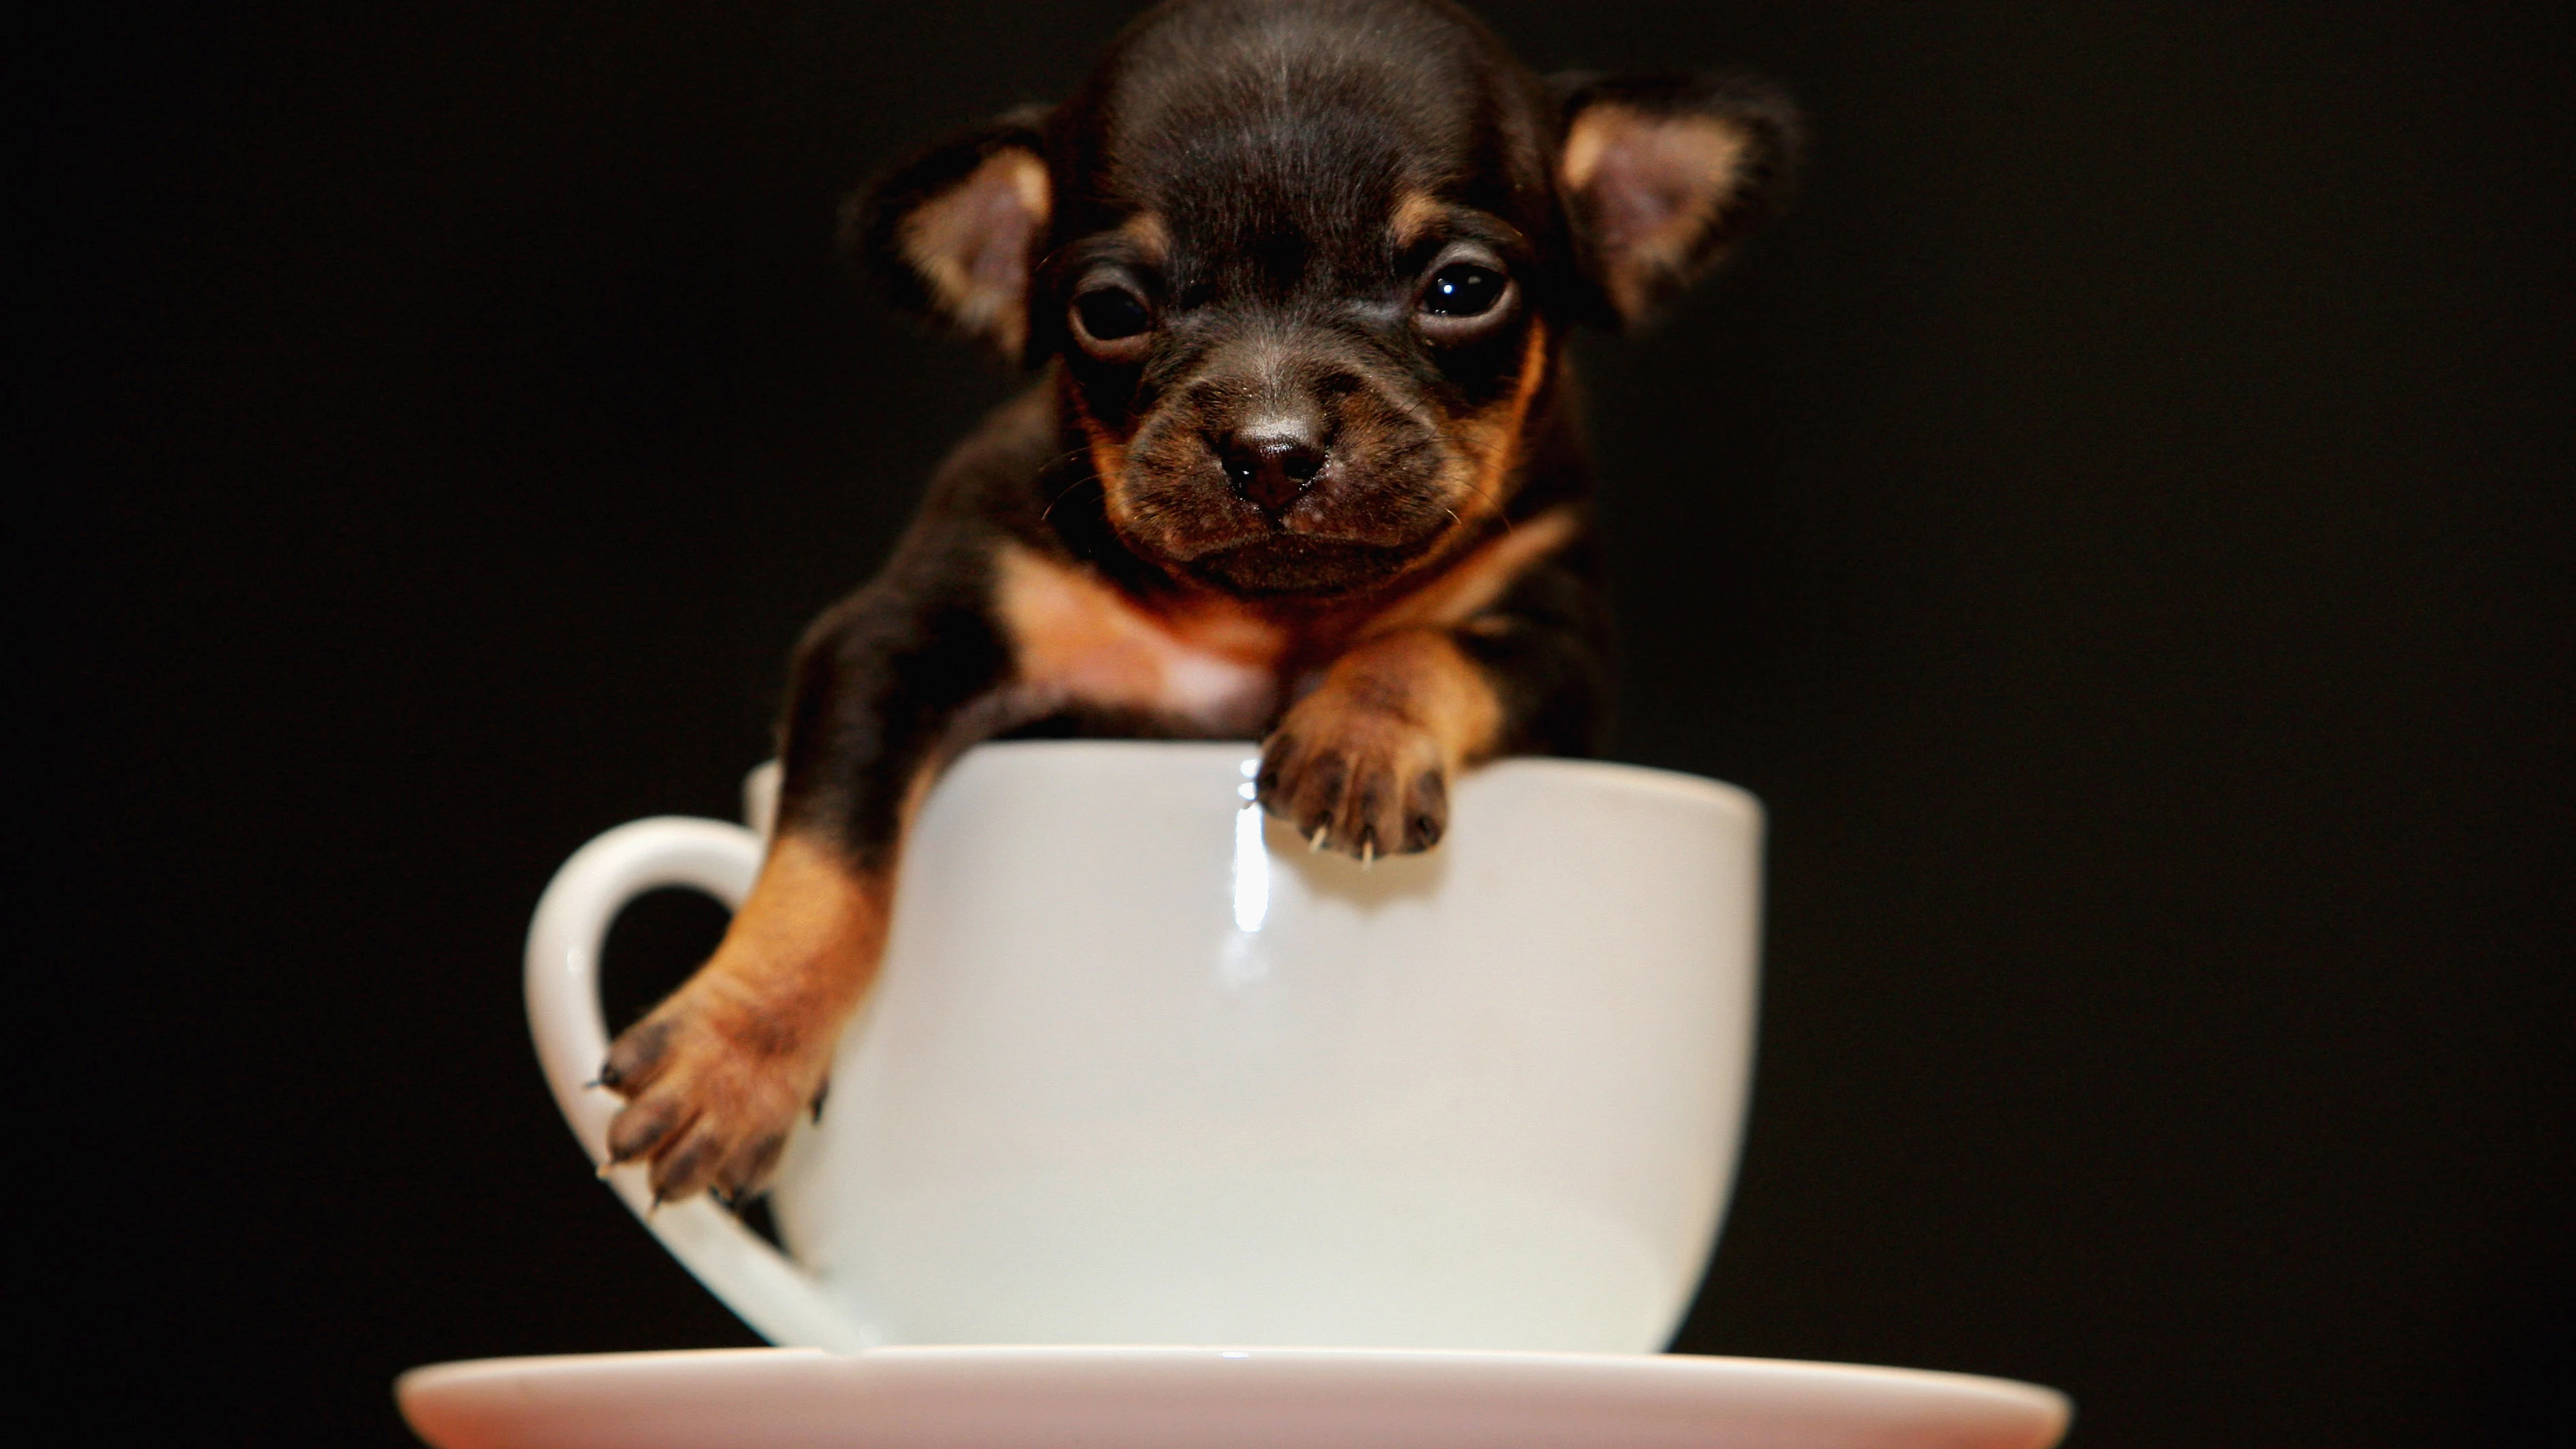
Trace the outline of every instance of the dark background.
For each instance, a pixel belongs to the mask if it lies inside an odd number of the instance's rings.
[[[2569,624],[2571,59],[2558,8],[1525,4],[1482,10],[1538,66],[1739,62],[1785,79],[1817,117],[1803,203],[1661,335],[1586,344],[1628,657],[1617,756],[1741,781],[1774,810],[1767,978],[1755,1115],[1725,1239],[1680,1347],[2021,1375],[2077,1397],[2076,1445],[2562,1443],[2570,1422]],[[391,1375],[445,1357],[751,1342],[589,1179],[539,1080],[519,1017],[519,935],[550,869],[594,831],[649,812],[730,813],[801,622],[881,560],[929,467],[1008,380],[849,295],[828,250],[835,199],[903,149],[1016,102],[1061,95],[1129,6],[1021,3],[764,9],[664,5],[94,9],[33,62],[20,207],[27,309],[18,589],[34,647],[32,935],[15,1033],[63,1065],[18,1101],[22,1177],[59,1231],[23,1267],[53,1298],[60,1362],[108,1383],[86,1437],[398,1444]],[[721,927],[712,907],[662,900],[620,928],[621,989],[639,1001]]]

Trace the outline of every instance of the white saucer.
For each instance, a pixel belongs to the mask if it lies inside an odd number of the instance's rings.
[[[1925,1371],[1732,1358],[1397,1350],[1066,1347],[892,1347],[844,1357],[810,1349],[752,1349],[497,1359],[426,1366],[401,1376],[396,1395],[411,1426],[438,1449],[583,1449],[823,1449],[1534,1449],[2047,1449],[2065,1432],[2071,1404],[2056,1391],[2011,1381]]]

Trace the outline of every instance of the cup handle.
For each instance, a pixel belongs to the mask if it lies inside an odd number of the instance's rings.
[[[642,892],[670,886],[692,886],[738,908],[757,876],[763,854],[761,838],[750,829],[706,818],[656,817],[615,827],[587,843],[561,866],[539,902],[527,943],[525,988],[528,1015],[541,1063],[560,1109],[594,1164],[606,1163],[606,1130],[620,1103],[614,1093],[592,1084],[609,1048],[598,992],[599,961],[608,929],[620,908]],[[673,1256],[747,1324],[775,1344],[853,1353],[869,1346],[872,1335],[826,1297],[810,1276],[704,1195],[654,1208],[642,1171],[620,1168],[605,1175],[617,1194]]]

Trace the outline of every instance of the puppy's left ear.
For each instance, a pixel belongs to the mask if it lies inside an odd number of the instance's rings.
[[[1575,74],[1554,78],[1565,118],[1558,176],[1592,275],[1621,324],[1633,330],[1645,323],[1716,265],[1736,242],[1782,205],[1803,144],[1803,125],[1796,107],[1778,87],[1750,78],[1682,75],[1602,78]]]
[[[898,166],[872,187],[843,203],[840,235],[897,305],[933,316],[1016,362],[1028,336],[1027,302],[1033,249],[1046,230],[1052,205],[1042,131],[1045,109],[1026,108],[934,145]]]

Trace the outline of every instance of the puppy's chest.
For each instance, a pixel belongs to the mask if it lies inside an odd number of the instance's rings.
[[[1260,734],[1280,705],[1279,669],[1291,641],[1288,632],[1243,610],[1217,604],[1174,615],[1143,609],[1091,572],[1010,543],[997,558],[997,615],[1011,641],[1018,685],[1042,703],[1087,705],[1149,713],[1210,734]]]

